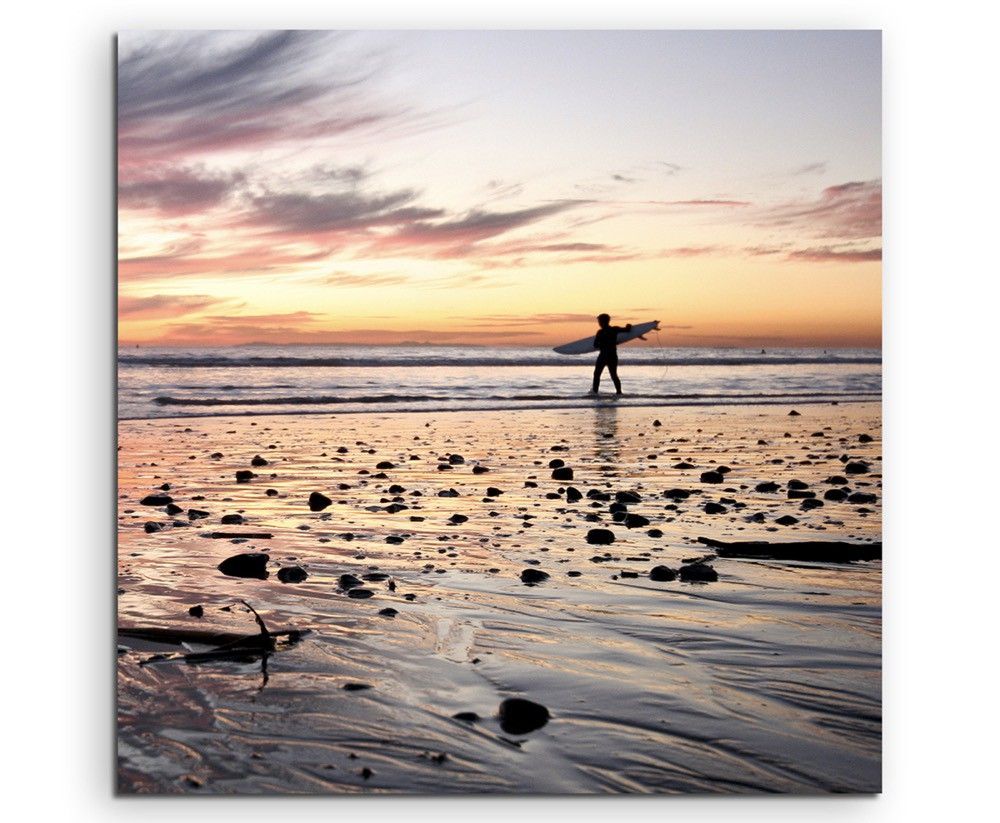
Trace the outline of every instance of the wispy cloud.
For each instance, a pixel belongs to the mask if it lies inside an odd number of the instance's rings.
[[[363,231],[376,226],[413,225],[421,221],[443,216],[443,210],[412,205],[417,197],[417,192],[409,189],[386,193],[367,193],[355,188],[350,190],[333,192],[315,195],[302,192],[267,192],[250,198],[251,209],[237,222],[277,233],[312,236],[349,231]]]
[[[311,139],[366,128],[398,118],[403,112],[374,105],[361,91],[378,71],[379,61],[374,54],[345,54],[345,34],[309,31],[279,31],[256,35],[247,33],[163,33],[146,37],[137,43],[126,37],[118,67],[118,130],[120,158],[125,163],[153,159],[177,158],[230,149],[247,150],[262,144],[291,139]]]
[[[827,169],[827,164],[824,160],[823,162],[816,162],[805,164],[794,169],[790,172],[790,176],[821,175],[825,173]]]
[[[232,301],[205,295],[170,295],[159,294],[148,296],[118,296],[118,314],[121,319],[126,320],[171,318],[200,312],[210,308],[221,306]]]
[[[840,249],[829,247],[821,247],[796,250],[791,252],[786,256],[790,260],[817,262],[848,262],[852,263],[882,261],[882,248],[860,250],[850,249]]]
[[[414,220],[377,239],[372,245],[374,250],[408,249],[412,255],[422,249],[434,257],[447,258],[466,257],[473,253],[475,246],[481,242],[530,225],[579,206],[586,201],[566,200],[509,211],[495,211],[476,209],[460,217],[436,221]]]
[[[245,183],[245,176],[240,172],[210,172],[201,167],[180,167],[159,164],[144,168],[124,168],[118,186],[118,208],[153,211],[162,216],[177,216],[193,213],[202,213],[221,204],[235,191]]]
[[[824,188],[817,200],[784,204],[765,210],[759,217],[758,224],[766,227],[786,229],[803,235],[820,238],[861,240],[880,237],[882,230],[882,191],[881,180],[849,182]]]
[[[197,275],[223,276],[284,271],[306,263],[317,262],[329,257],[330,249],[307,251],[268,244],[237,242],[235,249],[205,250],[201,243],[194,243],[190,249],[169,250],[159,254],[120,258],[118,265],[119,276],[123,281],[156,280],[169,280]]]
[[[411,282],[410,278],[402,274],[379,273],[371,273],[367,274],[342,271],[336,271],[331,273],[309,278],[310,282],[333,286],[337,286],[346,288],[397,285]]]
[[[688,246],[662,249],[657,253],[650,256],[659,257],[693,257],[727,253],[727,248],[716,245],[706,245],[704,246]]]

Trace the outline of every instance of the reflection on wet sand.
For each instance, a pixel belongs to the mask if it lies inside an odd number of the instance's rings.
[[[876,791],[880,781],[880,562],[818,563],[715,557],[716,583],[655,582],[648,572],[711,553],[696,539],[878,541],[881,505],[878,406],[810,407],[797,418],[778,408],[642,410],[601,402],[588,410],[511,413],[191,419],[125,422],[120,426],[119,645],[119,754],[121,790],[129,792],[613,792]],[[184,632],[253,635],[256,622],[242,600],[271,628],[309,630],[298,642],[262,653],[202,655],[220,648]],[[497,714],[506,698],[525,698],[551,714],[545,725],[519,735],[505,731]],[[217,568],[229,556],[266,552],[265,579],[227,576]],[[831,487],[876,497],[874,502],[824,499]],[[585,535],[595,526],[613,531],[613,545],[589,545]],[[152,493],[169,496],[179,511],[139,503]],[[556,457],[574,472],[571,483],[551,479]],[[701,483],[701,474],[728,466],[722,483]],[[141,629],[167,630],[178,643],[159,643]],[[650,526],[627,528],[621,512],[644,516]],[[328,495],[330,506],[310,512],[309,494]],[[297,566],[307,577],[283,583],[278,572]],[[549,575],[533,584],[521,582],[528,568]],[[663,497],[664,489],[689,490],[687,499]],[[864,464],[865,472],[845,475],[848,462]],[[767,481],[780,484],[778,493],[756,490]],[[585,495],[571,503],[568,485]],[[237,483],[237,470],[256,475]]]

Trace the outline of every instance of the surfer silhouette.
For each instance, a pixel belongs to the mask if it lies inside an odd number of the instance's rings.
[[[599,351],[595,366],[592,389],[591,394],[598,394],[602,373],[606,366],[615,386],[617,396],[622,394],[621,383],[617,372],[618,360],[617,349],[619,333],[631,331],[632,325],[628,324],[624,327],[610,326],[610,315],[603,313],[596,317],[600,327],[594,339],[594,348]]]

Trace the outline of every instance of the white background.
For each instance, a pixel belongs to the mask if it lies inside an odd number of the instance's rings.
[[[602,4],[513,0],[493,4],[446,2],[341,4],[293,0],[48,3],[6,4],[0,54],[3,82],[1,209],[4,246],[0,261],[4,371],[0,447],[3,579],[2,776],[5,804],[14,818],[252,820],[274,817],[469,820],[547,817],[707,820],[872,820],[977,819],[989,817],[996,776],[998,540],[996,526],[998,290],[997,51],[996,17],[986,2],[688,2],[679,6],[618,0]],[[113,417],[114,302],[112,36],[120,28],[453,28],[878,28],[884,30],[885,345],[885,695],[884,795],[878,798],[370,799],[137,800],[113,798],[113,584],[114,484]]]

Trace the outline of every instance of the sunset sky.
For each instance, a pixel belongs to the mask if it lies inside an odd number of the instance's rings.
[[[881,51],[879,32],[386,32],[376,33],[121,33],[118,46],[119,332],[122,345],[220,345],[244,343],[471,343],[483,345],[553,345],[588,334],[601,310],[620,322],[660,319],[664,344],[690,346],[879,345],[881,320]]]

